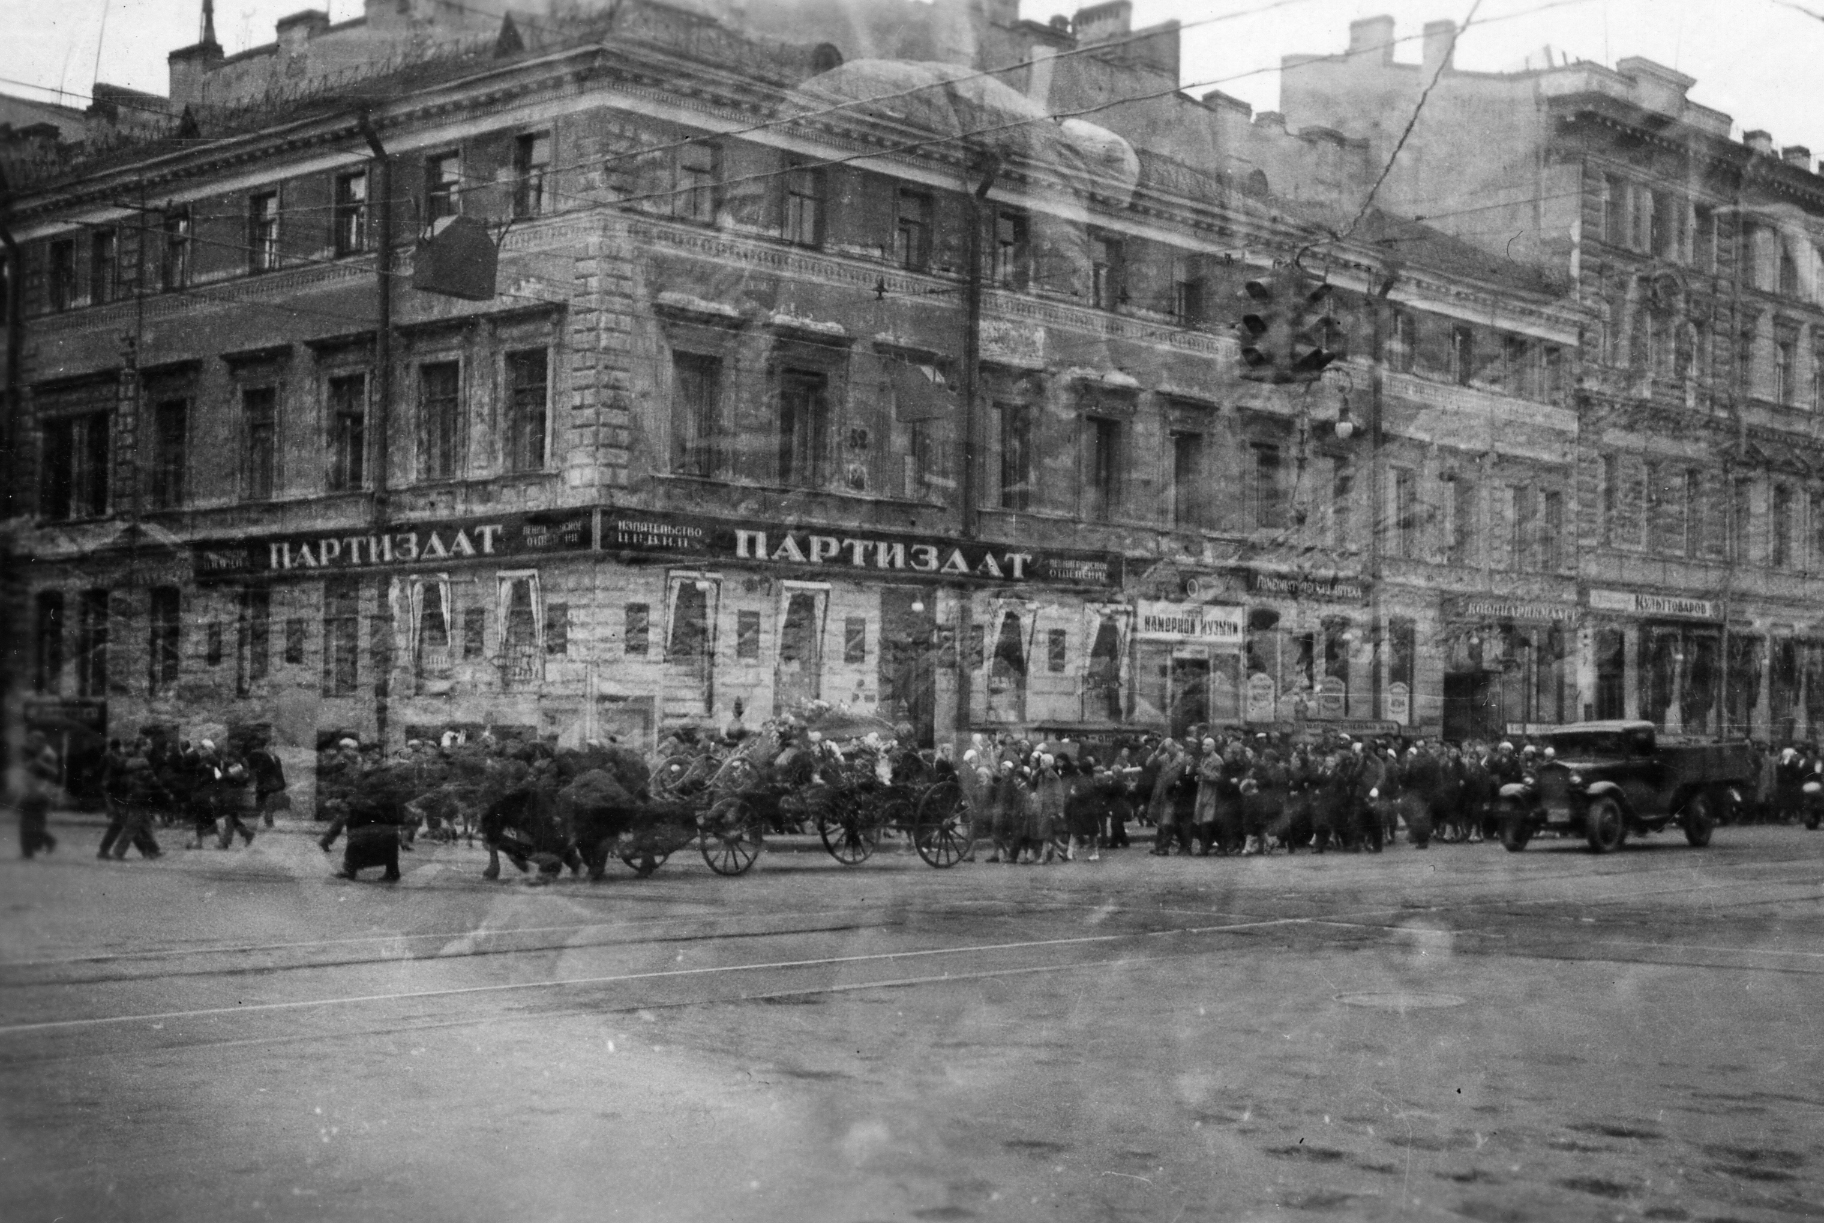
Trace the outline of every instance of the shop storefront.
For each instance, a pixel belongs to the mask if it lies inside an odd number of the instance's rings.
[[[1145,599],[1135,602],[1135,721],[1165,728],[1172,736],[1183,736],[1199,725],[1238,726],[1246,715],[1242,665],[1245,612],[1243,607]]]
[[[1451,740],[1492,739],[1516,730],[1576,721],[1580,716],[1576,667],[1576,604],[1543,600],[1516,600],[1485,596],[1468,596],[1444,600],[1440,614],[1443,667],[1443,737]]]
[[[1589,636],[1594,689],[1590,713],[1599,718],[1630,717],[1645,719],[1672,733],[1703,735],[1737,733],[1754,722],[1765,664],[1765,636],[1747,631],[1726,632],[1719,604],[1712,600],[1595,588],[1589,590]]]

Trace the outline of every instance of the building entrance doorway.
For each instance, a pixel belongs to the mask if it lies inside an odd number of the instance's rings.
[[[1498,674],[1482,671],[1447,674],[1443,678],[1443,738],[1460,743],[1472,739],[1497,740],[1504,733],[1505,723]]]
[[[1190,733],[1191,727],[1206,724],[1209,720],[1209,692],[1211,664],[1208,658],[1175,657],[1171,660],[1169,725],[1171,735],[1181,739]]]

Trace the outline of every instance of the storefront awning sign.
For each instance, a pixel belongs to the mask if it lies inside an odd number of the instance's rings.
[[[1122,579],[1122,558],[1116,553],[1077,552],[883,532],[797,527],[786,524],[724,520],[682,514],[612,510],[604,512],[601,546],[606,551],[686,557],[708,563],[733,563],[800,572],[808,571],[878,579],[973,580],[996,586],[1044,585],[1118,587]]]
[[[1245,612],[1244,608],[1153,600],[1138,600],[1136,633],[1141,640],[1195,643],[1225,646],[1232,649],[1240,649]]]
[[[1722,617],[1716,603],[1711,600],[1592,588],[1589,593],[1589,605],[1592,609],[1629,613],[1644,616],[1708,620],[1717,620]]]
[[[317,532],[257,536],[239,540],[197,544],[193,550],[197,580],[312,576],[335,572],[396,569],[428,564],[441,565],[471,561],[524,560],[546,554],[585,550],[592,544],[592,511],[583,510],[477,519],[393,524],[383,531]]]
[[[1239,571],[1248,589],[1256,594],[1303,599],[1361,602],[1368,598],[1368,584],[1363,578],[1338,575],[1328,576],[1274,572],[1248,569]]]
[[[1486,597],[1467,597],[1445,603],[1445,614],[1455,618],[1477,620],[1506,620],[1526,622],[1567,622],[1575,618],[1578,610],[1575,605],[1544,602],[1517,601]]]

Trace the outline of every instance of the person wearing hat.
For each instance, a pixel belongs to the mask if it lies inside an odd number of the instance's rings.
[[[1806,760],[1795,747],[1789,745],[1782,750],[1775,765],[1775,777],[1773,807],[1775,815],[1782,823],[1800,816],[1803,801],[1803,785],[1806,773]]]
[[[125,762],[120,798],[122,817],[118,831],[111,825],[109,831],[114,834],[112,853],[114,860],[123,860],[130,845],[138,849],[142,858],[151,859],[161,856],[162,852],[152,832],[152,813],[162,794],[156,776],[142,750],[143,742]]]
[[[288,787],[281,761],[272,747],[270,738],[263,736],[255,741],[246,758],[247,769],[252,777],[255,797],[255,807],[266,828],[273,828],[275,812],[289,809],[289,800],[285,793]]]
[[[245,765],[237,759],[225,757],[218,762],[215,795],[215,808],[222,821],[217,848],[225,850],[232,846],[235,833],[239,832],[248,847],[254,841],[255,830],[242,817],[251,815],[252,779]]]
[[[24,759],[25,785],[20,807],[19,837],[22,857],[30,859],[39,851],[54,852],[57,840],[48,830],[48,813],[54,797],[58,791],[60,767],[58,754],[41,731],[31,731],[24,741]]]

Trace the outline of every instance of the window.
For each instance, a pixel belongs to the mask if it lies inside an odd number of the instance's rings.
[[[331,378],[328,385],[328,491],[357,491],[365,486],[365,432],[366,376],[363,372]]]
[[[429,157],[426,161],[426,220],[431,221],[459,214],[461,201],[461,161],[459,153],[452,152]]]
[[[1776,338],[1774,348],[1774,389],[1776,402],[1783,405],[1791,405],[1795,389],[1795,371],[1797,344],[1796,336],[1782,335]]]
[[[1813,573],[1824,571],[1824,492],[1813,491],[1809,498],[1809,517],[1811,545],[1810,568]],[[1824,696],[1824,690],[1820,690],[1820,696]]]
[[[715,144],[694,143],[685,145],[677,150],[675,166],[675,191],[672,204],[672,214],[679,218],[713,224],[717,216],[720,150]]]
[[[1824,411],[1824,343],[1814,347],[1812,356],[1811,375],[1808,399],[1811,410],[1815,412]]]
[[[1620,472],[1618,459],[1613,455],[1604,455],[1601,460],[1602,470],[1601,507],[1602,511],[1601,532],[1602,543],[1606,546],[1615,546],[1617,542],[1617,515]]]
[[[541,471],[546,466],[547,422],[549,413],[548,350],[544,348],[510,351],[506,356],[507,392],[507,413],[506,464],[508,471]]]
[[[1771,551],[1770,564],[1778,570],[1792,567],[1793,506],[1791,489],[1783,484],[1773,488],[1771,510]]]
[[[549,656],[566,655],[568,651],[569,612],[567,603],[549,603],[546,608],[545,625],[545,653]]]
[[[1797,264],[1781,237],[1775,233],[1774,240],[1779,242],[1777,290],[1780,294],[1786,296],[1797,296],[1800,288]]]
[[[1596,675],[1595,717],[1599,719],[1621,719],[1625,711],[1625,638],[1623,630],[1616,628],[1601,628],[1594,633],[1594,648]]]
[[[1282,478],[1282,459],[1280,446],[1268,443],[1256,443],[1251,447],[1253,468],[1251,485],[1253,517],[1253,527],[1261,529],[1284,529],[1286,519]]]
[[[543,653],[540,640],[541,633],[540,602],[537,573],[528,571],[498,574],[502,626],[500,666],[503,682],[508,684],[534,682],[543,678]]]
[[[466,662],[483,658],[485,654],[485,635],[486,613],[484,608],[477,606],[465,608],[462,617],[462,657]]]
[[[1064,673],[1067,668],[1067,653],[1068,631],[1061,629],[1051,629],[1047,635],[1047,670],[1052,673]]]
[[[781,373],[780,396],[778,472],[780,483],[813,488],[823,486],[827,473],[829,414],[826,376],[818,372],[788,369]]]
[[[286,620],[283,660],[286,665],[302,665],[305,660],[307,621],[301,617],[293,617]]]
[[[1562,492],[1549,490],[1543,494],[1539,544],[1540,564],[1545,572],[1556,572],[1564,566],[1563,544],[1564,528],[1564,501]]]
[[[47,420],[42,426],[43,445],[39,507],[44,518],[58,520],[101,516],[107,512],[108,490],[110,412],[96,412]]]
[[[277,192],[264,192],[249,197],[248,225],[249,271],[256,273],[274,270],[279,266],[279,198]]]
[[[1478,489],[1475,483],[1459,476],[1452,481],[1452,533],[1449,554],[1450,563],[1458,565],[1473,565],[1477,563],[1476,544],[1478,533]]]
[[[1667,192],[1654,191],[1650,193],[1650,227],[1649,240],[1651,252],[1660,258],[1671,259],[1676,257],[1680,228],[1674,216],[1679,206],[1678,198]]]
[[[867,620],[862,617],[846,617],[844,623],[844,640],[843,659],[846,664],[864,664],[867,659],[866,642],[867,632]]]
[[[109,617],[108,592],[102,588],[83,591],[79,597],[75,663],[76,667],[77,695],[84,698],[103,699],[108,696],[108,659]]]
[[[182,506],[186,500],[188,401],[180,399],[159,402],[154,409],[150,483],[151,508],[160,509]]]
[[[112,229],[100,229],[91,234],[90,283],[90,305],[101,305],[113,300],[118,294],[119,255],[117,233]]]
[[[323,689],[325,696],[351,696],[355,694],[359,676],[359,587],[353,579],[330,579],[324,584],[324,659]]]
[[[338,175],[335,180],[333,213],[334,247],[337,255],[348,255],[364,251],[367,246],[368,204],[368,179],[365,171]]]
[[[171,292],[187,287],[190,277],[191,219],[187,209],[165,214],[162,224],[162,245],[160,271],[160,286],[162,291]]]
[[[1404,469],[1396,469],[1393,474],[1395,535],[1394,542],[1394,555],[1408,559],[1419,559],[1419,513],[1415,472]]]
[[[754,660],[759,658],[761,653],[760,632],[760,613],[756,611],[737,611],[736,658]]]
[[[1701,471],[1692,469],[1685,471],[1683,479],[1683,491],[1685,530],[1682,550],[1686,556],[1698,556],[1703,546],[1703,536],[1706,524],[1705,509],[1705,493]]]
[[[1390,314],[1387,360],[1393,369],[1400,372],[1411,372],[1414,367],[1417,347],[1416,332],[1416,318],[1406,310],[1394,309]]]
[[[61,688],[64,650],[65,598],[60,591],[41,591],[36,598],[36,654],[35,689],[41,693],[57,694]]]
[[[1509,394],[1524,398],[1531,398],[1535,392],[1532,374],[1532,346],[1525,337],[1509,335],[1503,338],[1503,385]]]
[[[1094,235],[1090,240],[1091,301],[1099,309],[1116,310],[1126,297],[1123,281],[1124,244],[1119,239],[1103,235]]]
[[[1000,431],[1000,506],[1004,509],[1023,511],[1030,509],[1033,477],[1032,426],[1032,408],[1024,404],[997,404]]]
[[[149,684],[153,695],[167,694],[177,682],[181,653],[181,628],[180,591],[177,587],[163,586],[150,590],[149,615]]]
[[[276,406],[276,389],[272,387],[245,388],[242,393],[245,436],[245,494],[248,500],[262,501],[271,499],[275,493],[277,458]]]
[[[933,201],[930,193],[901,189],[898,193],[895,258],[900,267],[922,272],[929,266]]]
[[[1547,402],[1556,402],[1562,397],[1564,390],[1564,354],[1562,349],[1555,345],[1544,345],[1541,355],[1541,375],[1540,398]]]
[[[709,478],[722,474],[719,450],[722,360],[712,356],[679,352],[674,354],[672,400],[673,469],[681,474]]]
[[[623,638],[624,653],[628,655],[648,656],[650,645],[650,605],[646,603],[630,603],[625,606]]]
[[[1717,228],[1715,212],[1710,206],[1698,205],[1693,208],[1693,224],[1694,232],[1691,264],[1700,272],[1713,273],[1716,267]]]
[[[516,139],[514,153],[514,180],[513,215],[520,218],[535,217],[548,210],[551,202],[547,197],[547,180],[551,158],[551,138],[548,132],[522,135]]]
[[[1023,290],[1027,287],[1030,273],[1030,259],[1028,219],[1024,213],[1010,210],[999,210],[995,215],[994,239],[991,252],[993,282],[1003,288]]]
[[[211,667],[220,665],[223,657],[223,639],[222,626],[220,620],[211,620],[205,623],[205,664]]]
[[[1536,497],[1532,486],[1520,485],[1510,488],[1511,503],[1513,508],[1509,568],[1523,571],[1538,567],[1535,546],[1538,537],[1536,515]]]
[[[1753,482],[1751,478],[1737,478],[1731,487],[1729,559],[1737,563],[1746,563],[1750,558]]]
[[[1339,550],[1353,548],[1352,508],[1354,493],[1354,470],[1348,459],[1338,458],[1333,460],[1331,486],[1331,520],[1332,546]]]
[[[454,360],[421,365],[419,369],[419,476],[425,480],[443,480],[455,478],[459,474],[461,453],[460,364]]]
[[[1460,385],[1469,385],[1474,369],[1474,332],[1470,327],[1457,325],[1452,327],[1450,335],[1449,362],[1449,373],[1451,380]]]
[[[1200,277],[1176,281],[1174,288],[1174,317],[1179,325],[1188,327],[1203,323],[1206,319],[1206,283]]]
[[[51,242],[49,249],[48,287],[49,307],[52,311],[66,311],[74,305],[76,286],[76,245],[74,239]]]
[[[239,615],[237,622],[237,692],[243,696],[250,695],[252,684],[267,678],[270,667],[271,623],[271,591],[264,587],[246,587],[240,593]]]
[[[1087,503],[1086,508],[1088,517],[1097,521],[1109,521],[1115,516],[1120,506],[1121,446],[1121,422],[1112,419],[1093,417],[1086,420],[1084,438],[1088,452],[1086,456]]]
[[[823,175],[821,170],[807,167],[791,167],[786,171],[785,182],[784,237],[787,241],[800,246],[815,247],[821,243]]]
[[[1645,188],[1631,189],[1629,193],[1629,228],[1628,245],[1638,251],[1649,251],[1649,235],[1652,212],[1652,195]]]
[[[1201,509],[1204,439],[1201,433],[1174,433],[1171,437],[1173,464],[1173,526],[1196,529],[1204,525]]]
[[[1613,245],[1623,245],[1627,242],[1626,221],[1628,213],[1628,190],[1625,181],[1614,175],[1605,175],[1603,179],[1602,212],[1603,241]]]

